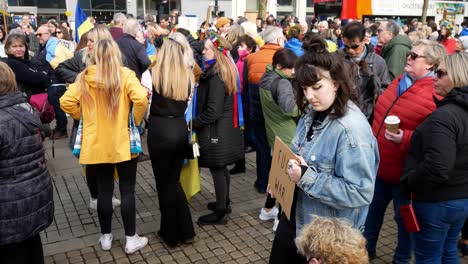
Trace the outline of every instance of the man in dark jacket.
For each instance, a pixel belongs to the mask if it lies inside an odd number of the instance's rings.
[[[176,31],[181,33],[185,36],[191,47],[193,52],[194,58],[197,64],[201,67],[202,67],[203,61],[203,55],[204,43],[198,39],[195,39],[192,35],[189,30],[182,28],[178,28]]]
[[[345,59],[351,63],[356,72],[356,84],[359,89],[359,104],[361,109],[371,123],[372,120],[375,98],[382,93],[385,88],[389,85],[390,81],[387,66],[383,58],[376,54],[371,46],[364,43],[365,29],[362,23],[358,21],[347,23],[343,31],[344,53]]]
[[[4,63],[0,62],[0,81],[1,85],[0,90],[0,147],[0,198],[0,263],[4,264],[21,263],[40,263],[44,260],[41,239],[39,233],[52,223],[54,214],[53,192],[51,179],[47,169],[41,137],[38,131],[41,126],[40,119],[25,98],[17,89],[14,72]]]
[[[125,22],[127,18],[126,17],[123,13],[116,13],[115,15],[114,13],[113,22],[114,24],[109,30],[114,40],[116,41],[124,34],[123,29],[123,25]]]
[[[59,98],[65,93],[66,89],[65,82],[60,78],[56,74],[54,70],[48,60],[46,56],[49,54],[47,50],[47,44],[51,37],[51,33],[47,25],[42,25],[37,29],[36,36],[38,39],[40,45],[39,50],[35,57],[35,61],[39,64],[37,66],[43,71],[47,73],[51,81],[51,85],[47,89],[49,103],[53,106],[55,114],[56,120],[56,126],[51,137],[55,139],[64,138],[68,137],[67,130],[67,118],[65,114],[61,109],[60,106]]]
[[[408,37],[400,34],[401,29],[399,25],[393,20],[389,20],[381,23],[381,24],[377,32],[379,42],[383,47],[381,54],[385,61],[387,65],[391,80],[395,79],[398,76],[403,73],[403,70],[407,62],[407,54],[412,47],[412,43]]]
[[[151,62],[146,52],[145,46],[138,42],[135,37],[139,29],[139,24],[137,20],[133,19],[128,19],[123,28],[124,33],[120,39],[117,42],[123,55],[125,56],[127,60],[128,68],[134,71],[138,79],[141,80],[142,73],[149,68]]]

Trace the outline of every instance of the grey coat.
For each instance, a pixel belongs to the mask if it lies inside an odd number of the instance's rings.
[[[47,168],[41,136],[39,132],[40,119],[20,92],[0,96],[0,245],[4,245],[23,241],[37,234],[49,226],[53,220],[54,210],[52,182]]]

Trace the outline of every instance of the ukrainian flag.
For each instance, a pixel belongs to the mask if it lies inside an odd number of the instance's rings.
[[[80,8],[79,3],[77,3],[75,13],[75,31],[76,37],[75,35],[76,42],[79,42],[80,37],[94,27],[94,26],[89,20],[83,10]]]

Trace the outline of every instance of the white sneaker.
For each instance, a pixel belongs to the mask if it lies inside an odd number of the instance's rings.
[[[279,223],[279,219],[277,217],[274,221],[274,224],[272,229],[273,229],[274,232],[275,230],[275,233]]]
[[[111,233],[107,234],[102,234],[99,240],[99,241],[101,245],[102,250],[106,250],[107,251],[111,249],[112,245],[112,241],[113,237]]]
[[[90,209],[97,210],[97,199],[90,198],[90,202],[89,207]]]
[[[114,196],[112,198],[112,202],[113,208],[117,207],[121,205],[121,201]]]
[[[89,205],[90,209],[97,210],[97,199],[90,198],[90,203]],[[117,207],[121,205],[121,201],[114,196],[112,198],[112,202],[113,210],[116,206]]]
[[[276,219],[279,211],[277,207],[273,207],[273,208],[269,210],[269,212],[266,211],[265,208],[262,208],[259,215],[259,218],[264,221],[272,220]]]
[[[136,234],[133,236],[126,236],[126,243],[125,250],[126,254],[132,254],[146,246],[148,242],[148,238],[146,237],[140,237]]]

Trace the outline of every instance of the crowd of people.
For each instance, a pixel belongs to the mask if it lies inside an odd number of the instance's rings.
[[[466,163],[468,158],[468,55],[468,21],[462,24],[463,30],[455,30],[448,21],[423,23],[416,21],[403,25],[399,21],[389,20],[374,23],[346,20],[299,22],[290,15],[278,21],[272,16],[252,22],[243,17],[232,19],[220,16],[213,24],[203,23],[198,33],[179,27],[176,20],[164,15],[157,22],[150,16],[141,21],[117,12],[111,24],[95,26],[76,40],[67,22],[49,21],[35,28],[26,16],[8,35],[0,28],[0,84],[0,263],[40,263],[43,258],[40,234],[53,220],[53,191],[42,144],[46,137],[57,140],[69,137],[71,149],[83,167],[90,196],[89,207],[98,213],[101,235],[99,242],[103,251],[112,249],[112,210],[120,206],[125,236],[125,253],[132,254],[148,245],[148,238],[136,233],[135,185],[139,161],[150,160],[154,174],[161,218],[158,236],[170,248],[192,243],[197,239],[188,202],[180,181],[183,166],[199,146],[198,166],[209,169],[213,180],[216,200],[207,204],[208,213],[196,219],[199,225],[226,225],[232,210],[230,195],[230,175],[246,172],[245,153],[256,151],[256,178],[253,188],[266,196],[258,217],[263,221],[273,221],[274,238],[269,263],[367,263],[376,256],[379,234],[388,204],[393,200],[393,211],[398,233],[393,263],[410,263],[413,255],[416,263],[459,263],[457,244],[463,254],[468,254],[468,184]],[[297,157],[288,161],[287,175],[295,185],[290,218],[280,209],[268,184],[275,137],[279,137]],[[146,132],[149,155],[142,153],[140,136]],[[120,200],[114,196],[114,181],[119,185]],[[70,132],[67,113],[74,121]],[[54,118],[57,126],[51,131],[50,124]],[[194,132],[198,142],[192,142]]]

